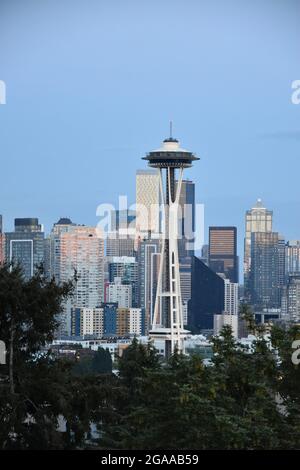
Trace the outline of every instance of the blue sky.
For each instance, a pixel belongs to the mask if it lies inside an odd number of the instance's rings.
[[[146,167],[141,158],[147,151],[157,147],[168,134],[169,119],[173,120],[174,134],[186,148],[193,150],[201,159],[186,175],[196,182],[196,200],[205,204],[205,225],[237,225],[239,235],[239,251],[241,255],[244,230],[244,213],[259,196],[274,213],[275,227],[289,239],[300,238],[300,193],[299,186],[300,164],[300,107],[291,103],[291,82],[300,78],[300,1],[288,0],[141,0],[88,0],[0,0],[0,79],[7,83],[7,104],[0,107],[0,156],[1,160],[0,211],[3,215],[6,230],[12,229],[13,217],[38,216],[48,230],[60,216],[68,216],[77,223],[96,224],[96,206],[103,202],[115,203],[119,194],[128,194],[130,201],[134,202],[136,169]]]

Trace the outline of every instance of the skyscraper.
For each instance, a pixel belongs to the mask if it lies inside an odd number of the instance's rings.
[[[289,275],[287,285],[283,288],[283,292],[281,306],[282,312],[281,310],[282,319],[289,322],[296,323],[300,323],[300,273],[296,274]]]
[[[135,227],[136,215],[136,211],[128,209],[123,209],[125,210],[115,210],[111,212],[111,229],[110,231],[114,232],[118,232],[123,230],[127,231],[129,228],[133,228]]]
[[[54,277],[57,283],[60,281],[60,273],[61,267],[60,263],[61,253],[60,246],[61,238],[61,234],[72,231],[76,225],[69,218],[63,217],[58,220],[58,222],[54,223],[53,227],[49,236],[45,240],[44,244],[45,258],[45,268],[48,278]]]
[[[221,314],[224,310],[224,280],[197,257],[193,257],[192,268],[192,290],[191,299],[188,304],[188,327],[193,333],[197,333],[203,330],[213,330],[214,324],[214,314]]]
[[[124,210],[117,210],[111,212],[111,230],[108,234],[106,241],[106,256],[109,257],[115,256],[113,257],[127,256],[131,257],[135,255],[135,230],[136,212],[128,209]]]
[[[183,180],[182,182],[179,200],[179,218],[180,230],[178,244],[179,265],[180,275],[181,297],[183,309],[186,314],[185,325],[187,321],[187,310],[188,302],[191,297],[192,269],[192,258],[194,255],[194,245],[195,239],[194,235],[195,231],[195,183],[189,180]]]
[[[71,308],[92,308],[100,306],[103,299],[103,289],[104,285],[103,272],[104,248],[104,240],[99,236],[99,232],[95,227],[79,226],[75,226],[71,230],[60,233],[59,278],[61,282],[67,281],[73,278],[75,271],[77,274],[77,278],[74,295],[68,300],[63,313],[62,329],[64,334],[70,334],[70,322]]]
[[[179,266],[180,278],[181,296],[182,304],[186,306],[191,297],[191,293],[192,273],[192,256],[189,256],[184,258],[180,258]]]
[[[285,254],[285,270],[286,280],[290,274],[296,273],[300,273],[300,240],[291,240],[293,241],[289,241],[286,243]]]
[[[138,170],[136,174],[136,227],[137,237],[143,237],[144,235],[155,234],[159,234],[159,219],[160,221],[159,210],[160,199],[159,190],[159,173],[157,169],[150,169],[146,170]]]
[[[225,314],[234,315],[238,316],[239,305],[238,292],[239,287],[238,283],[233,283],[228,280],[230,279],[224,279],[224,310]]]
[[[249,287],[250,299],[253,306],[258,309],[269,308],[276,308],[280,307],[281,292],[283,280],[281,274],[283,270],[281,264],[282,262],[284,267],[284,258],[282,259],[281,241],[282,239],[277,232],[253,232],[251,235],[251,266],[249,278]]]
[[[237,245],[237,231],[236,227],[228,226],[220,226],[216,227],[209,227],[209,267],[215,272],[224,274],[232,283],[238,283],[238,268]]]
[[[130,236],[126,236],[119,234],[119,232],[109,233],[106,242],[106,257],[131,257],[135,256],[135,239]]]
[[[179,219],[181,231],[180,237],[178,241],[178,245],[179,259],[194,255],[194,243],[195,221],[195,185],[193,181],[187,180],[183,180],[182,182],[180,195],[179,200]],[[177,187],[177,181],[176,184]]]
[[[114,257],[109,260],[108,266],[109,282],[112,283],[114,282],[115,278],[120,278],[122,284],[126,285],[130,285],[132,289],[132,307],[138,307],[139,290],[138,267],[138,263],[134,257]]]
[[[37,218],[15,218],[15,231],[5,233],[5,254],[6,260],[10,262],[12,261],[20,264],[23,270],[25,278],[27,280],[32,277],[36,269],[44,260],[44,234],[42,227],[39,223]]]
[[[256,232],[267,233],[272,231],[273,212],[265,208],[262,203],[261,199],[258,199],[255,205],[252,209],[246,211],[245,222],[245,229],[244,252],[244,279],[245,297],[249,299],[249,279],[251,264],[251,234]]]

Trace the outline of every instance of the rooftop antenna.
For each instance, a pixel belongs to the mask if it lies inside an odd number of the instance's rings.
[[[170,137],[172,140],[172,131],[173,123],[171,119],[170,124]]]

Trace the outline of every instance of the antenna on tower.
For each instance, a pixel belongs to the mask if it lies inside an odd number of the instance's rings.
[[[170,120],[170,137],[172,140],[172,132],[173,124],[172,120]]]

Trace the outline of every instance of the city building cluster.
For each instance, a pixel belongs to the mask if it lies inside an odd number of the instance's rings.
[[[16,218],[13,232],[4,231],[2,216],[0,216],[0,263],[13,261],[21,264],[26,280],[32,276],[37,266],[43,264],[45,274],[48,279],[54,278],[58,282],[68,281],[76,276],[74,283],[74,294],[65,302],[59,317],[59,327],[56,333],[56,341],[79,341],[97,345],[102,341],[127,342],[134,336],[147,337],[153,328],[159,288],[161,297],[180,298],[183,326],[188,335],[185,339],[191,345],[191,336],[217,334],[225,324],[231,325],[234,336],[240,338],[247,335],[245,323],[239,316],[239,303],[244,302],[250,304],[259,323],[279,322],[286,323],[300,323],[300,240],[287,241],[279,232],[273,230],[273,212],[265,207],[260,199],[245,215],[244,260],[244,284],[239,285],[239,259],[237,253],[237,228],[232,226],[211,226],[208,231],[208,244],[202,246],[201,256],[196,256],[193,235],[197,222],[195,218],[195,183],[186,179],[175,179],[175,173],[169,173],[176,158],[197,159],[192,154],[179,148],[178,140],[171,138],[164,140],[164,148],[148,155],[152,168],[136,171],[136,210],[111,210],[109,233],[105,234],[96,227],[78,224],[65,217],[59,219],[47,235],[37,218]],[[162,202],[162,185],[161,168],[167,168],[167,184],[170,192],[179,187],[180,224],[183,235],[177,241],[178,251],[171,252],[170,244],[161,233],[163,225],[160,209]],[[160,274],[162,263],[166,250],[179,260],[168,266],[175,293],[162,293]],[[177,267],[179,271],[178,285],[176,277]],[[180,285],[180,294],[175,290]],[[163,306],[160,315],[165,315]],[[166,167],[166,155],[169,162]]]

